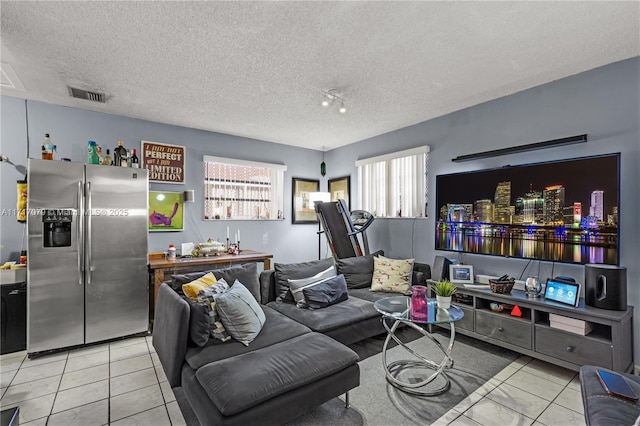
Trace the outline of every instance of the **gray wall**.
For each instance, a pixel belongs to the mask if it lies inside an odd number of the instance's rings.
[[[640,130],[640,59],[634,58],[573,76],[363,141],[327,153],[327,167],[337,176],[351,174],[353,183],[358,175],[353,163],[359,159],[425,144],[430,145],[428,189],[430,200],[435,201],[435,175],[520,164],[618,152],[621,152],[620,237],[620,265],[627,267],[628,287],[628,303],[640,307]],[[392,258],[414,257],[421,262],[431,263],[436,254],[459,258],[457,254],[434,250],[435,205],[430,202],[427,219],[379,219],[374,222],[369,233],[371,250],[382,249]],[[525,273],[526,260],[467,254],[461,257],[464,262],[474,266],[474,272],[496,275],[507,273],[517,277],[537,273],[539,266],[541,279],[559,275],[569,275],[584,283],[584,266],[546,262],[532,262]],[[588,143],[459,163],[450,160],[458,156],[587,133]],[[640,365],[640,313],[636,313],[634,326],[636,363]],[[357,183],[352,185],[352,198],[357,199]]]
[[[31,158],[39,158],[42,139],[45,133],[50,133],[52,141],[59,147],[55,159],[66,157],[75,162],[87,162],[87,140],[94,140],[106,150],[115,148],[118,140],[123,139],[127,148],[140,148],[140,139],[186,146],[185,185],[151,183],[151,190],[172,191],[195,190],[196,202],[185,204],[185,232],[157,232],[149,234],[149,251],[166,250],[170,243],[192,242],[196,243],[211,238],[226,238],[226,226],[230,227],[231,235],[240,228],[242,236],[242,247],[272,253],[275,261],[288,262],[306,261],[318,257],[317,225],[291,225],[291,177],[320,179],[319,170],[322,154],[316,151],[239,137],[60,106],[27,101]],[[204,221],[202,204],[204,181],[202,156],[207,154],[241,159],[286,164],[284,208],[285,221]],[[3,96],[0,98],[1,116],[0,152],[25,169],[27,155],[25,112],[25,100]],[[0,242],[2,246],[1,261],[17,260],[22,243],[23,226],[17,222],[15,216],[6,212],[0,219]],[[14,209],[16,205],[16,181],[25,175],[9,164],[2,164],[0,168],[1,186],[0,201],[2,209]],[[321,179],[321,188],[326,190],[326,179]]]

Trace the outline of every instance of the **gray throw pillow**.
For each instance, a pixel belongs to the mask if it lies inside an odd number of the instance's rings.
[[[321,282],[326,279],[337,276],[336,271],[334,265],[321,272],[311,277],[294,280],[290,279],[288,280],[291,293],[298,307],[302,308],[306,307],[306,302],[304,298],[303,289]]]
[[[380,255],[384,255],[384,251],[380,250],[376,252],[365,256],[362,256],[339,259],[337,262],[337,269],[339,274],[343,274],[345,278],[347,287],[351,289],[364,288],[370,288],[374,269],[374,262],[373,258]]]
[[[225,342],[231,339],[231,337],[220,320],[216,307],[217,298],[228,291],[230,287],[225,280],[221,278],[214,284],[199,291],[197,296],[198,298],[198,302],[205,305],[208,316],[208,330],[211,334],[212,337],[222,342]]]
[[[327,258],[322,260],[300,263],[288,264],[274,263],[277,296],[279,301],[295,302],[289,288],[288,280],[305,278],[323,271],[334,264],[333,258]]]
[[[325,280],[313,286],[305,288],[303,291],[307,306],[311,309],[320,309],[348,300],[348,293],[345,278],[342,274],[338,276]]]
[[[216,300],[216,309],[225,328],[233,338],[248,346],[259,334],[266,320],[266,316],[255,298],[243,284],[236,280],[231,288],[225,293],[219,296]]]
[[[260,291],[259,276],[256,262],[250,263],[223,268],[185,274],[179,274],[171,275],[172,280],[170,286],[179,294],[183,296],[182,285],[200,278],[211,271],[217,279],[223,279],[228,283],[233,283],[236,279],[244,284],[255,297],[260,301]]]

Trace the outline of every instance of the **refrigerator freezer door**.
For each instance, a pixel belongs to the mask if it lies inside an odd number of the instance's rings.
[[[139,169],[86,165],[86,238],[85,242],[86,322],[86,344],[147,331],[149,324],[149,301],[147,264],[148,172],[144,169]]]
[[[76,345],[84,344],[84,288],[81,275],[82,261],[82,235],[81,220],[82,197],[81,186],[84,176],[84,165],[44,160],[28,159],[28,208],[27,223],[29,260],[27,266],[27,319],[27,352],[32,353]],[[70,212],[71,223],[53,222],[59,212],[61,221]],[[69,236],[63,238],[61,230],[66,227],[70,232]],[[59,247],[47,246],[47,242],[61,243]]]

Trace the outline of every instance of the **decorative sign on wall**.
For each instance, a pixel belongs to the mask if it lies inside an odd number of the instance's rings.
[[[141,143],[141,148],[142,166],[149,170],[149,181],[154,182],[158,182],[180,184],[184,184],[185,160],[185,148],[186,147],[142,140]]]

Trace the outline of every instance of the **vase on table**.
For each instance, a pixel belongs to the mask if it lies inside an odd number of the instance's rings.
[[[438,308],[445,309],[449,309],[451,304],[452,297],[450,296],[442,296],[436,295],[436,299],[438,307]]]
[[[428,306],[427,291],[427,287],[419,285],[412,286],[411,305],[411,320],[422,322],[426,322],[428,319]]]

